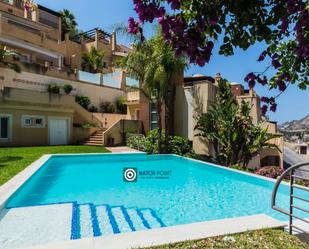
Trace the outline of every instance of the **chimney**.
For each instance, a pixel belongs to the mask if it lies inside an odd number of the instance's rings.
[[[215,80],[215,85],[218,85],[219,82],[222,78],[220,73],[216,73]]]
[[[111,41],[112,51],[116,51],[117,44],[116,35],[115,31],[113,31],[111,37]]]

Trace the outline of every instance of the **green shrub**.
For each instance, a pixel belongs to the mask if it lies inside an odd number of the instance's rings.
[[[149,154],[157,154],[158,152],[158,129],[155,129],[151,131],[147,134],[146,141],[146,145],[145,152],[147,152]],[[162,130],[162,141],[165,136],[165,132],[166,131]],[[162,144],[162,151],[166,151],[165,149],[165,145],[163,142]]]
[[[145,151],[145,137],[143,135],[133,134],[129,134],[127,137],[127,145],[128,147],[142,151]]]
[[[73,88],[72,85],[68,84],[64,85],[63,88],[64,92],[68,95],[72,92]]]
[[[76,103],[77,103],[83,107],[83,108],[87,110],[89,105],[90,105],[91,102],[89,98],[85,96],[76,96],[75,99]]]
[[[94,106],[91,106],[88,111],[93,113],[97,113],[98,112],[98,108]]]
[[[114,104],[113,104],[110,102],[102,102],[100,105],[101,112],[104,113],[114,113],[116,112],[116,108],[115,108]]]
[[[122,97],[118,97],[120,98],[118,99],[116,104],[118,112],[121,114],[127,114],[127,110],[126,99],[124,96],[120,96]]]
[[[192,146],[192,142],[188,139],[184,137],[176,136],[172,137],[172,136],[169,137],[168,142],[168,146],[166,149],[165,146],[166,146],[164,142],[165,135],[165,131],[163,129],[162,134],[162,139],[163,141],[162,146],[162,150],[168,153],[175,154],[182,156],[186,156],[188,154],[193,154]],[[156,129],[149,132],[146,138],[146,144],[145,151],[149,154],[157,154],[158,152],[158,130]]]
[[[48,87],[48,91],[49,93],[58,94],[60,93],[60,87],[58,85],[54,84],[49,84]]]

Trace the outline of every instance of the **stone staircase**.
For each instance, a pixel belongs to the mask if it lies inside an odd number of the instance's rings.
[[[88,138],[82,143],[83,145],[100,146],[104,145],[103,144],[103,136],[104,130],[101,130],[97,131]]]
[[[154,210],[150,209],[142,209],[133,207],[131,208],[127,208],[123,206],[97,205],[91,204],[93,203],[81,204],[73,203],[72,223],[71,232],[71,239],[73,240],[83,238],[100,236],[128,232],[137,231],[155,228],[166,227],[163,222],[158,216]]]

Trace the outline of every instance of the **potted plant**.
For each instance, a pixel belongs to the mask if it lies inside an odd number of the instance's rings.
[[[65,93],[65,94],[69,95],[72,91],[73,89],[72,85],[69,84],[65,84],[63,87],[63,89]]]
[[[49,93],[58,94],[60,93],[60,87],[58,85],[54,84],[49,84],[48,87],[48,91]]]

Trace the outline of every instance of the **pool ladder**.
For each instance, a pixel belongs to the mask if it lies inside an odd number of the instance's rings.
[[[309,225],[309,220],[304,218],[300,217],[294,213],[295,209],[301,211],[305,213],[309,213],[309,210],[295,205],[294,202],[295,199],[300,201],[303,203],[309,203],[309,199],[304,198],[296,195],[294,190],[297,189],[303,191],[309,192],[309,188],[298,185],[296,183],[297,180],[304,180],[309,181],[309,162],[304,163],[300,163],[293,166],[289,168],[285,171],[282,174],[278,179],[275,185],[272,195],[272,199],[271,204],[273,209],[284,214],[289,216],[289,233],[292,234],[294,230],[304,233],[309,235],[309,231],[299,227],[294,224],[294,218]],[[289,196],[289,210],[285,210],[281,208],[276,205],[276,200],[278,189],[281,183],[285,179],[290,179],[289,187],[290,191]],[[306,176],[299,175],[303,173],[308,175]]]

